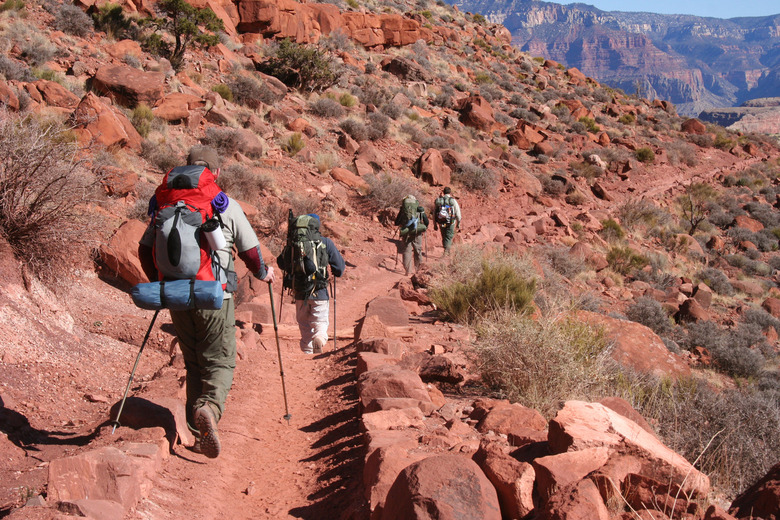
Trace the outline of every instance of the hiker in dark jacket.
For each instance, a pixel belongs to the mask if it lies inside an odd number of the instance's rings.
[[[264,264],[260,251],[258,239],[239,204],[233,199],[226,197],[228,203],[220,215],[226,245],[216,252],[221,266],[225,266],[227,279],[234,282],[228,283],[221,310],[196,309],[180,311],[171,310],[170,314],[184,359],[186,372],[186,413],[187,423],[197,440],[192,450],[212,458],[217,457],[222,449],[216,426],[223,413],[227,395],[232,383],[235,366],[236,349],[234,303],[231,293],[235,288],[234,260],[232,251],[235,246],[239,256],[256,278],[271,284],[275,279],[274,268]],[[150,280],[158,280],[153,254],[156,231],[152,221],[141,239],[138,251],[142,266]],[[188,157],[188,165],[199,165],[209,169],[216,179],[220,172],[218,156],[215,149],[205,146],[192,147]]]
[[[412,273],[412,253],[414,253],[414,267],[416,271],[422,263],[423,235],[429,223],[424,207],[418,204],[417,199],[412,195],[408,195],[404,199],[400,210],[395,219],[395,225],[399,226],[400,230],[399,234],[402,242],[402,252],[403,264],[407,277]],[[409,214],[413,211],[414,215]]]
[[[300,348],[305,354],[319,354],[328,341],[329,313],[329,294],[326,282],[321,288],[307,287],[302,284],[296,284],[294,293],[296,306],[296,317],[301,335]],[[345,262],[332,240],[327,237],[320,236],[321,241],[325,245],[330,272],[333,276],[341,277],[345,269]],[[292,256],[289,243],[277,258],[277,264],[286,273],[293,273]],[[321,220],[317,214],[308,214],[318,222]]]

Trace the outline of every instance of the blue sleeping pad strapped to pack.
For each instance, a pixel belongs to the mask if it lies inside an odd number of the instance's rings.
[[[222,284],[218,281],[213,281],[182,279],[137,284],[131,291],[133,302],[140,308],[151,310],[157,310],[165,308],[176,311],[196,309],[209,310],[217,310],[222,308],[223,302],[223,291]]]

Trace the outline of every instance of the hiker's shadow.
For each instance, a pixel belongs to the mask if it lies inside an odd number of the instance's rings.
[[[92,433],[79,435],[75,433],[55,430],[51,431],[34,428],[25,415],[6,407],[2,397],[0,397],[0,429],[14,445],[26,451],[41,451],[35,445],[59,445],[82,446],[86,445],[98,436],[101,428],[107,423],[100,424]]]

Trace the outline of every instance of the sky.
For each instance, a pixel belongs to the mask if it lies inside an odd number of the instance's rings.
[[[580,3],[592,5],[604,11],[650,12],[664,14],[688,14],[720,18],[729,18],[751,16],[762,16],[780,14],[780,2],[776,0],[749,0],[745,1],[723,0],[656,0],[652,1],[644,0],[581,0]],[[563,4],[569,4],[575,2],[567,0],[550,0]]]

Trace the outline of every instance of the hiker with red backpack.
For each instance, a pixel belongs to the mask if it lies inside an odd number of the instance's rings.
[[[236,352],[234,301],[231,295],[237,288],[238,282],[234,266],[233,247],[255,277],[270,284],[276,279],[273,268],[264,264],[256,235],[238,202],[226,195],[215,182],[220,174],[219,157],[213,147],[195,146],[190,150],[187,165],[174,168],[167,173],[149,204],[150,223],[139,244],[139,258],[149,279],[159,281],[135,286],[133,297],[138,305],[153,309],[168,308],[184,358],[186,371],[186,414],[188,426],[197,438],[192,450],[212,458],[218,457],[221,449],[217,425],[224,411],[225,401],[233,380]],[[206,291],[210,298],[202,297]]]
[[[461,216],[461,211],[457,200],[452,196],[450,187],[445,187],[438,198],[435,200],[434,221],[434,230],[440,229],[444,254],[448,254],[457,229],[460,230]]]
[[[429,220],[426,214],[423,206],[419,204],[416,198],[412,195],[407,195],[403,200],[395,221],[395,225],[400,226],[399,233],[402,243],[402,252],[403,264],[407,277],[412,273],[412,259],[414,259],[414,267],[416,271],[422,263],[423,235],[429,224]]]
[[[332,240],[320,234],[320,217],[316,214],[301,215],[294,219],[291,209],[288,221],[288,238],[286,246],[277,258],[277,264],[285,272],[284,287],[292,292],[295,298],[296,310],[296,317],[301,335],[300,348],[306,354],[320,354],[328,341],[329,310],[328,271],[336,277],[341,277],[345,269],[345,262]]]

